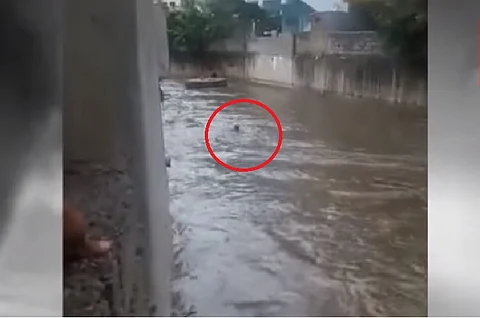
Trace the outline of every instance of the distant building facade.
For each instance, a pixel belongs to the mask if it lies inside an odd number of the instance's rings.
[[[281,15],[282,7],[282,0],[264,0],[261,5],[262,8],[266,11],[269,16],[279,16]]]
[[[369,31],[373,30],[370,24],[354,14],[354,13],[342,11],[323,11],[311,14],[311,30],[336,31]]]
[[[167,6],[169,10],[176,10],[181,9],[184,4],[184,0],[162,0],[163,4],[164,2],[165,6]]]
[[[284,0],[282,4],[282,8],[281,12],[282,18],[282,33],[291,33],[295,34],[301,32],[310,30],[311,24],[311,16],[315,11],[312,7],[301,0]]]

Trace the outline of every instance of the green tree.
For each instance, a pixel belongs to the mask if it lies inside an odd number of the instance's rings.
[[[180,54],[187,55],[194,58],[200,58],[204,56],[211,44],[228,36],[228,29],[226,29],[216,23],[214,17],[207,11],[197,6],[192,2],[187,2],[187,5],[181,10],[170,12],[167,19],[167,29],[170,51],[175,54]]]
[[[167,24],[170,49],[173,54],[180,54],[187,55],[194,58],[203,58],[211,45],[216,42],[229,37],[235,32],[239,31],[246,35],[250,34],[253,22],[259,23],[267,18],[265,11],[255,4],[249,3],[242,0],[209,0],[199,1],[189,0],[184,2],[182,10],[172,11],[167,18]]]
[[[367,24],[371,25],[379,34],[385,45],[386,50],[389,52],[401,62],[413,69],[425,69],[427,64],[427,0],[343,0],[349,4],[349,11],[353,14],[360,18]]]
[[[205,7],[215,18],[216,23],[227,29],[240,31],[247,35],[251,33],[253,24],[260,25],[267,20],[267,15],[265,11],[256,4],[247,2],[243,0],[205,0]]]

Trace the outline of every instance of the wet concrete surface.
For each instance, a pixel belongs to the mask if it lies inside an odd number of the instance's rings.
[[[138,316],[151,315],[153,308],[148,297],[148,287],[146,283],[150,278],[144,268],[145,260],[143,251],[148,245],[142,234],[145,226],[140,220],[134,200],[133,157],[132,146],[119,137],[122,146],[109,164],[98,164],[87,161],[75,161],[67,160],[64,165],[64,199],[83,213],[88,225],[88,235],[94,239],[103,238],[113,239],[114,247],[108,257],[91,260],[85,260],[72,264],[64,269],[63,315],[67,317]]]
[[[427,110],[364,100],[327,97],[311,91],[270,87],[236,82],[228,88],[204,90],[185,90],[181,83],[170,80],[161,82],[165,95],[164,112],[166,151],[171,160],[169,175],[171,195],[171,211],[176,221],[185,225],[183,257],[187,274],[176,282],[175,288],[181,289],[199,316],[310,316],[351,315],[426,316],[426,275],[427,227],[426,190]],[[265,103],[276,113],[282,123],[284,140],[281,151],[272,163],[257,172],[238,173],[227,170],[215,162],[208,153],[203,138],[205,125],[212,112],[222,103],[238,97],[253,98]],[[278,137],[276,123],[266,111],[253,105],[241,104],[224,109],[214,120],[210,130],[210,142],[217,156],[226,163],[240,167],[254,166],[266,160],[274,151]],[[233,127],[237,124],[241,127],[237,132]]]

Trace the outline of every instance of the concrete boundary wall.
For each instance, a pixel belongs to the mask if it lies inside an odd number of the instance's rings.
[[[294,54],[294,37],[289,34],[283,34],[277,37],[264,37],[250,38],[247,42],[246,48],[247,52],[268,55],[276,55],[286,57],[292,57]]]
[[[255,82],[287,87],[308,87],[322,92],[351,97],[380,99],[391,102],[418,105],[426,105],[427,101],[426,78],[421,76],[415,76],[396,67],[391,60],[383,56],[355,55],[346,56],[334,54],[329,54],[318,57],[309,55],[292,58],[272,55],[258,54],[248,54],[233,61],[231,57],[223,59],[218,57],[215,62],[209,61],[208,67],[193,63],[172,60],[170,71],[173,76],[185,77],[208,76],[214,69],[221,76],[243,79]]]
[[[244,52],[223,51],[223,56],[217,51],[214,58],[204,63],[210,71],[214,69],[225,76],[245,79],[250,81],[290,87],[295,86],[309,87],[325,93],[331,93],[346,96],[380,99],[393,102],[423,105],[427,104],[426,74],[413,74],[396,65],[383,51],[376,33],[370,31],[348,32],[325,32],[317,30],[294,35],[248,39]],[[172,75],[185,76],[203,76],[208,75],[204,67],[196,63],[190,63],[173,58],[171,69]]]

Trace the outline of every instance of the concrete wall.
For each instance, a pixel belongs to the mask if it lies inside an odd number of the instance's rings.
[[[110,9],[111,0],[103,1],[103,5],[88,0],[84,2],[73,0],[65,4],[64,19],[64,101],[65,113],[64,117],[65,129],[65,157],[70,160],[90,160],[104,163],[111,162],[116,144],[116,135],[121,114],[119,110],[127,108],[130,101],[128,94],[131,85],[125,79],[131,73],[134,66],[132,58],[132,49],[125,49],[126,46],[135,44],[135,39],[131,30],[135,28],[135,22],[127,17],[131,9],[126,1],[120,1]]]
[[[324,54],[341,54],[352,55],[356,54],[361,55],[384,55],[380,42],[376,33],[371,31],[331,31],[327,32],[320,30],[309,32],[305,32],[295,35],[295,55],[309,55],[320,56]]]
[[[352,31],[350,32],[328,32],[327,43],[327,53],[332,54],[340,54],[383,55],[383,52],[380,41],[376,32],[370,31]]]
[[[184,60],[180,61],[173,59],[170,64],[170,74],[174,76],[188,78],[186,77],[209,76],[214,70],[221,76],[236,78],[247,78],[246,73],[247,69],[246,65],[247,61],[243,54],[218,54],[213,57],[206,63],[198,63]]]
[[[294,66],[295,71],[294,78],[295,86],[301,86],[310,87],[326,93],[335,93],[345,96],[382,99],[393,102],[426,105],[426,79],[419,77],[415,77],[401,72],[388,57],[366,55],[362,56],[354,55],[347,56],[335,55],[325,55],[319,58],[308,56],[299,56],[295,59]]]
[[[324,32],[316,31],[314,32],[303,32],[295,35],[295,39],[294,41],[295,47],[295,51],[296,55],[322,55],[327,51],[328,47],[328,35]]]
[[[246,52],[241,56],[236,53],[236,58],[224,56],[211,61],[210,69],[214,68],[219,72],[227,76],[238,77],[254,81],[286,86],[306,86],[328,93],[350,96],[383,99],[394,102],[409,103],[426,105],[426,75],[412,75],[398,67],[383,51],[376,33],[368,31],[338,32],[326,32],[319,29],[312,32],[305,32],[295,35],[284,34],[279,37],[270,37],[251,39],[247,42]],[[171,68],[173,74],[186,76],[207,75],[201,68],[190,63],[173,61]]]
[[[215,52],[243,52],[267,55],[276,55],[285,57],[289,57],[306,54],[314,55],[331,54],[355,54],[384,55],[383,51],[376,33],[371,31],[330,31],[317,30],[310,32],[302,32],[295,34],[281,34],[277,37],[257,37],[246,39],[242,34],[236,34],[232,37],[223,41],[214,44],[210,49]]]
[[[245,78],[262,83],[267,83],[283,86],[292,86],[294,82],[292,63],[292,58],[279,55],[253,54],[249,54],[246,59],[245,63]]]
[[[288,34],[282,34],[277,37],[261,37],[249,39],[247,46],[247,52],[268,55],[277,55],[287,57],[292,57],[294,53],[293,46],[293,39],[292,35]]]
[[[113,305],[117,315],[148,315],[154,306],[156,315],[165,316],[170,314],[170,277],[172,253],[171,225],[166,170],[164,157],[162,124],[158,80],[167,47],[161,45],[162,37],[158,34],[165,31],[153,1],[137,0],[70,0],[64,2],[64,30],[65,34],[64,51],[64,138],[66,167],[71,162],[80,160],[113,165],[119,152],[126,150],[131,156],[133,184],[128,191],[133,190],[135,200],[129,214],[121,218],[118,257],[113,271]],[[119,192],[111,200],[112,210],[129,193]],[[139,295],[149,296],[149,303],[139,299]],[[142,256],[139,262],[138,246],[142,247]],[[122,143],[128,145],[124,149],[120,147]]]

